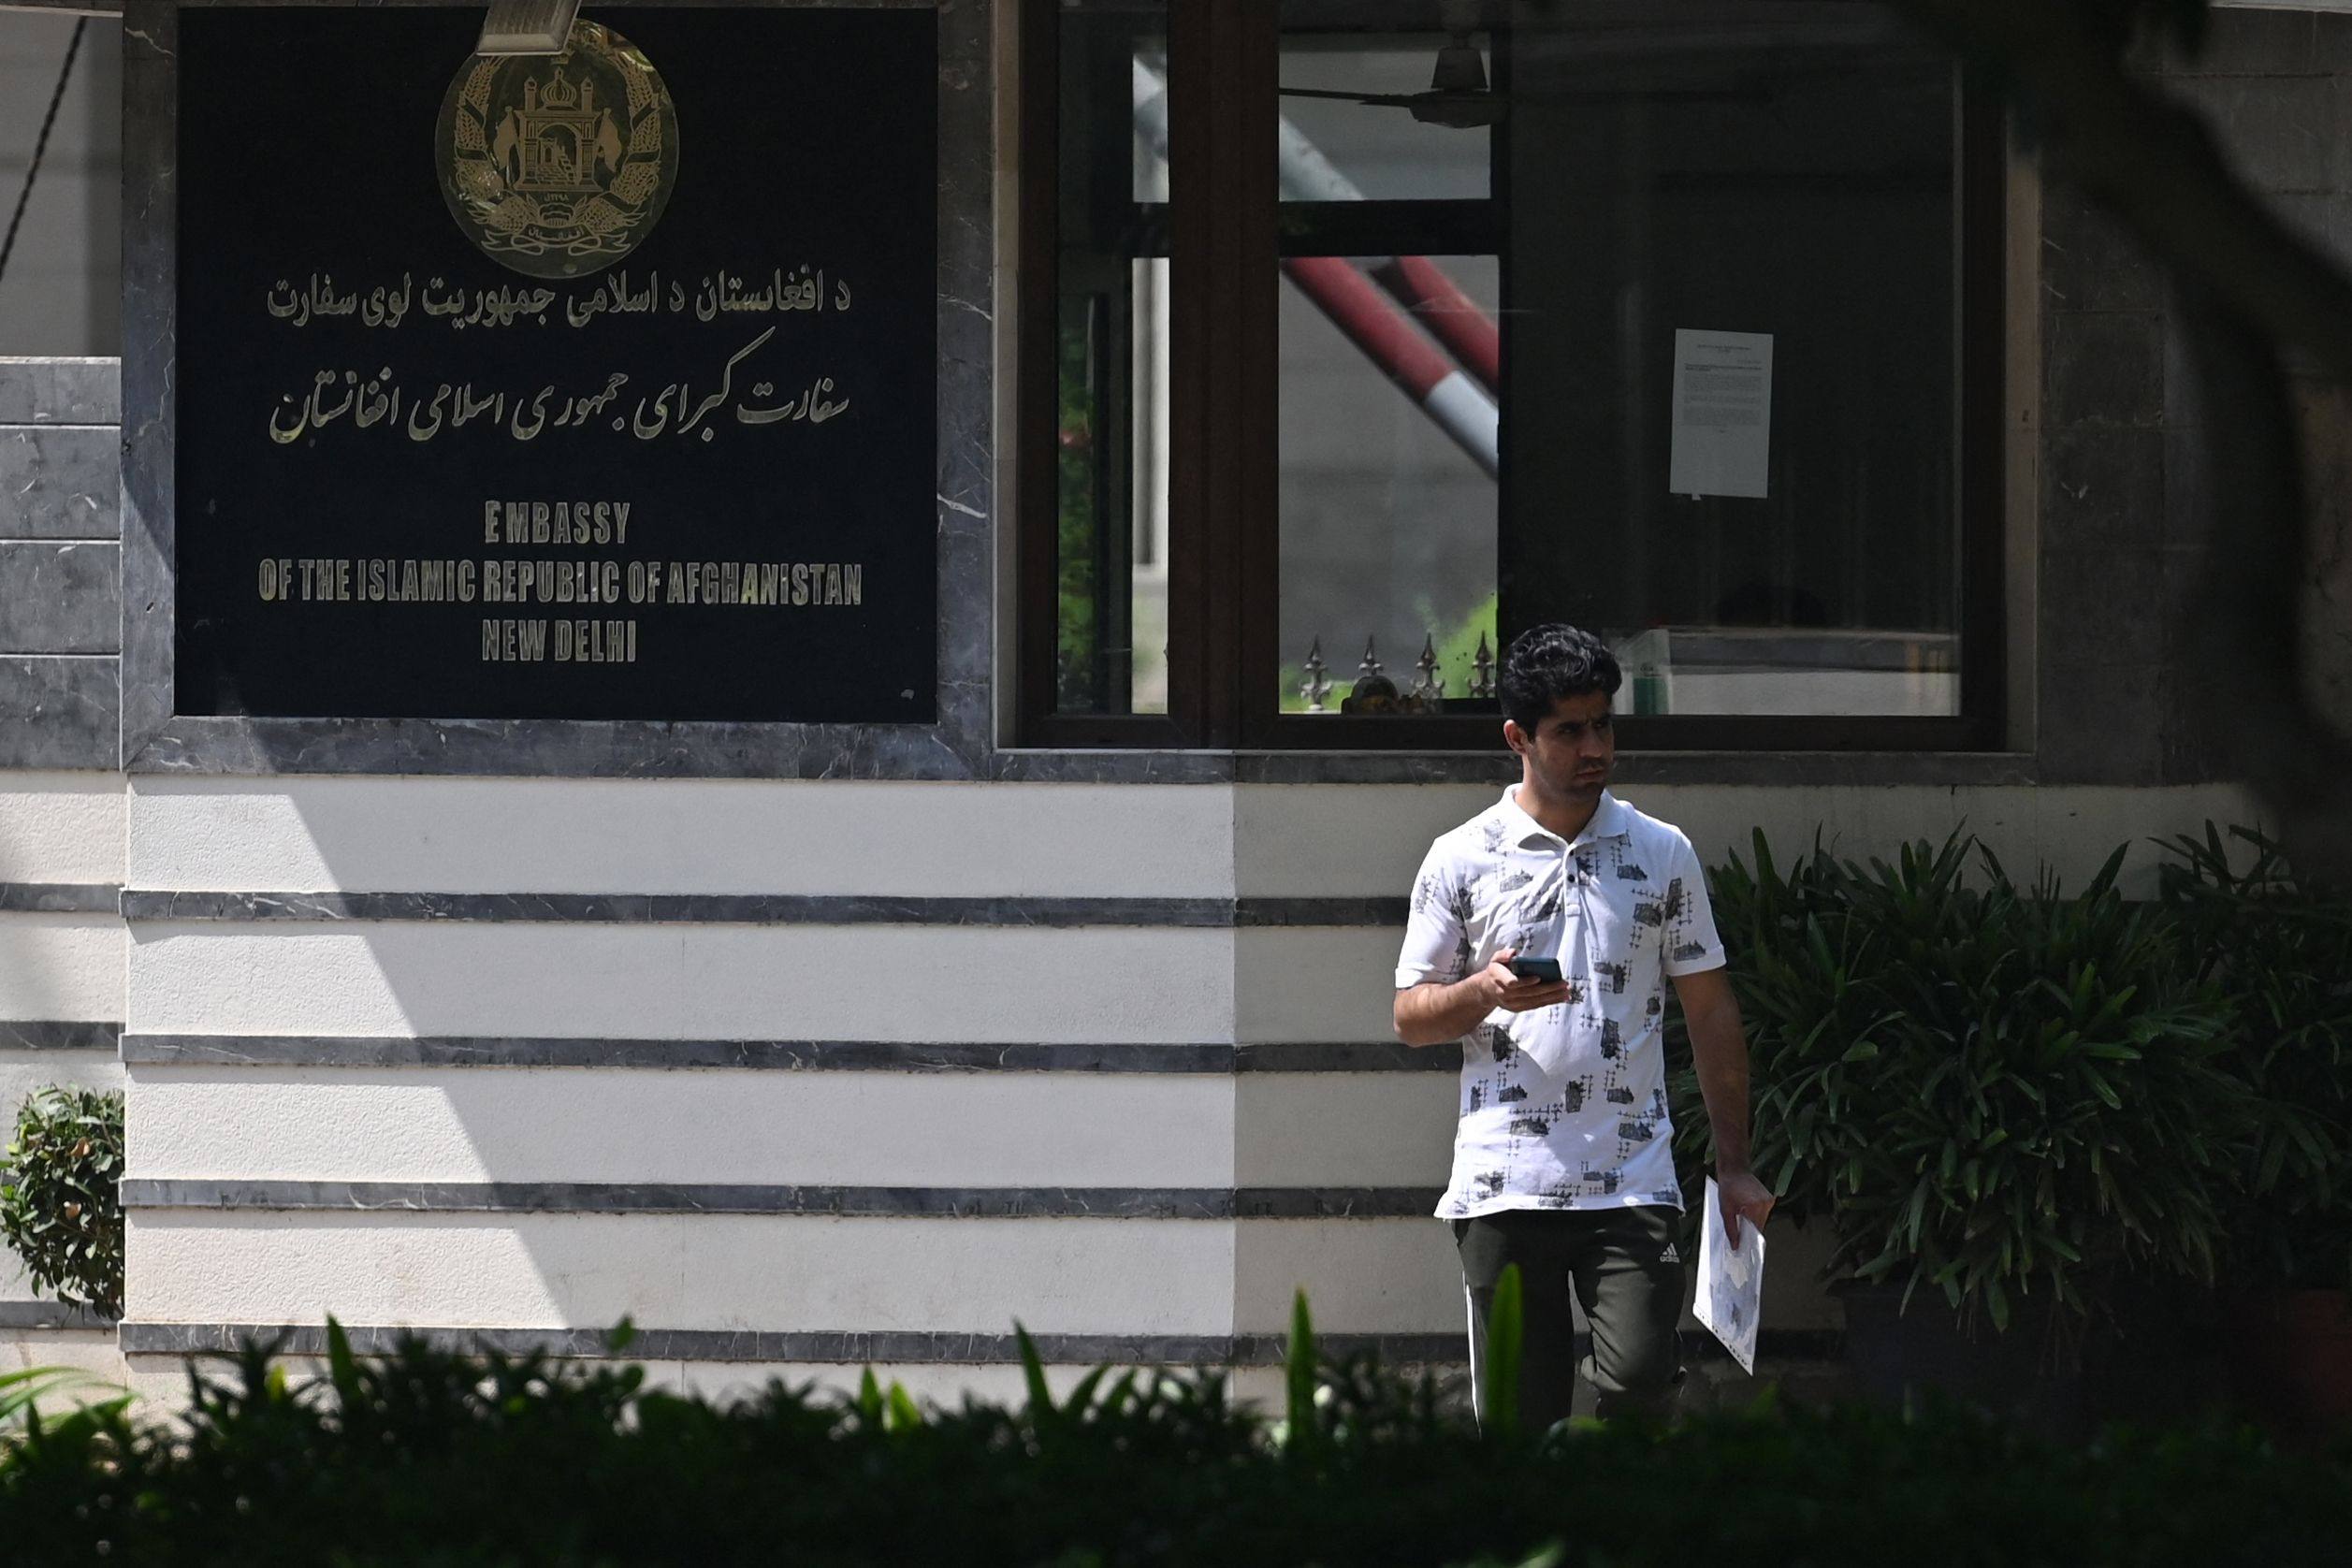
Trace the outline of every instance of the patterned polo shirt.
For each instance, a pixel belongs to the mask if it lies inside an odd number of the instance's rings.
[[[1435,1213],[1449,1220],[1516,1209],[1587,1209],[1681,1203],[1672,1156],[1662,1029],[1665,979],[1724,965],[1700,862],[1685,834],[1604,792],[1592,819],[1572,843],[1546,830],[1520,807],[1508,789],[1494,806],[1435,840],[1418,874],[1395,981],[1400,990],[1427,981],[1455,982],[1483,968],[1504,947],[1531,956],[1557,955],[1571,994],[1567,1003],[1518,1014],[1497,1009],[1465,1038],[1452,1178]]]

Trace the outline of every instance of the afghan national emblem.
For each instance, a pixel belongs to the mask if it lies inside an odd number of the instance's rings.
[[[642,51],[607,27],[581,21],[559,55],[472,57],[461,67],[445,95],[436,133],[437,164],[444,197],[460,229],[492,258],[519,272],[541,278],[573,277],[596,271],[623,258],[653,230],[675,183],[679,151],[675,106],[662,80]]]

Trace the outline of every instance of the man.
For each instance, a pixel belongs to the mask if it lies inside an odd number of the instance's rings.
[[[1591,633],[1555,623],[1527,630],[1506,650],[1500,680],[1505,742],[1522,762],[1522,779],[1493,806],[1435,841],[1417,878],[1396,980],[1394,1028],[1409,1046],[1463,1041],[1460,1101],[1451,1183],[1435,1212],[1452,1222],[1469,1299],[1474,1389],[1482,1385],[1488,1310],[1504,1267],[1519,1266],[1525,1307],[1519,1403],[1525,1426],[1538,1433],[1568,1415],[1577,1370],[1572,1347],[1572,1297],[1588,1316],[1598,1415],[1663,1415],[1680,1373],[1676,1331],[1684,1289],[1677,1236],[1680,1199],[1672,1156],[1662,1034],[1663,981],[1670,977],[1686,1018],[1715,1144],[1727,1233],[1765,1223],[1774,1198],[1749,1169],[1748,1052],[1700,863],[1686,835],[1619,802],[1606,789],[1615,756],[1611,704],[1622,676],[1613,654]],[[1517,977],[1509,965],[1518,956],[1557,960],[1561,980]]]

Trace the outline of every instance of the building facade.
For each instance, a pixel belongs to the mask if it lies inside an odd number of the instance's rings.
[[[619,62],[470,62],[478,8],[128,5],[89,58],[120,61],[121,136],[55,166],[35,195],[96,211],[118,169],[121,253],[1,282],[0,458],[0,1091],[70,1079],[127,1088],[127,1316],[91,1326],[12,1285],[0,1322],[27,1360],[83,1357],[168,1387],[183,1354],[339,1317],[365,1344],[404,1327],[597,1354],[623,1316],[663,1377],[703,1387],[884,1366],[919,1392],[1013,1388],[1016,1319],[1065,1377],[1099,1359],[1224,1364],[1268,1387],[1298,1289],[1328,1333],[1416,1364],[1463,1358],[1460,1279],[1430,1206],[1448,1162],[1456,1059],[1392,1043],[1388,977],[1414,865],[1507,781],[1489,661],[1517,627],[1559,616],[1610,635],[1629,668],[1619,793],[1687,829],[1711,864],[1765,835],[1868,855],[1959,827],[2079,881],[2126,840],[2147,889],[2156,835],[2256,818],[2174,625],[2214,546],[2201,418],[2163,277],[2035,166],[1979,82],[1869,4],[989,3],[592,7]],[[2352,256],[2352,15],[2231,7],[2200,57],[2145,68],[2207,109],[2254,182]],[[1837,1330],[1816,1238],[1778,1236],[1764,1352],[1795,1365]],[[11,84],[64,43],[59,17],[0,15]],[[471,432],[443,423],[510,381],[523,389]]]

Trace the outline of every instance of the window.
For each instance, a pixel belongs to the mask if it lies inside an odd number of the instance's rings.
[[[113,20],[0,8],[0,233],[21,196],[12,248],[0,267],[0,356],[111,356],[121,353],[122,28]]]
[[[1026,13],[1024,161],[1028,277],[1023,339],[1023,739],[1036,744],[1490,748],[1498,650],[1523,625],[1567,618],[1606,636],[1626,666],[1624,737],[1633,747],[1981,747],[1998,743],[2004,128],[1947,58],[1864,0],[1203,0],[1179,6],[1038,0]]]
[[[1053,211],[1052,431],[1053,503],[1051,703],[1053,712],[1074,716],[1166,714],[1168,687],[1169,151],[1167,7],[1160,4],[1069,7],[1058,19],[1053,83],[1060,137]]]

